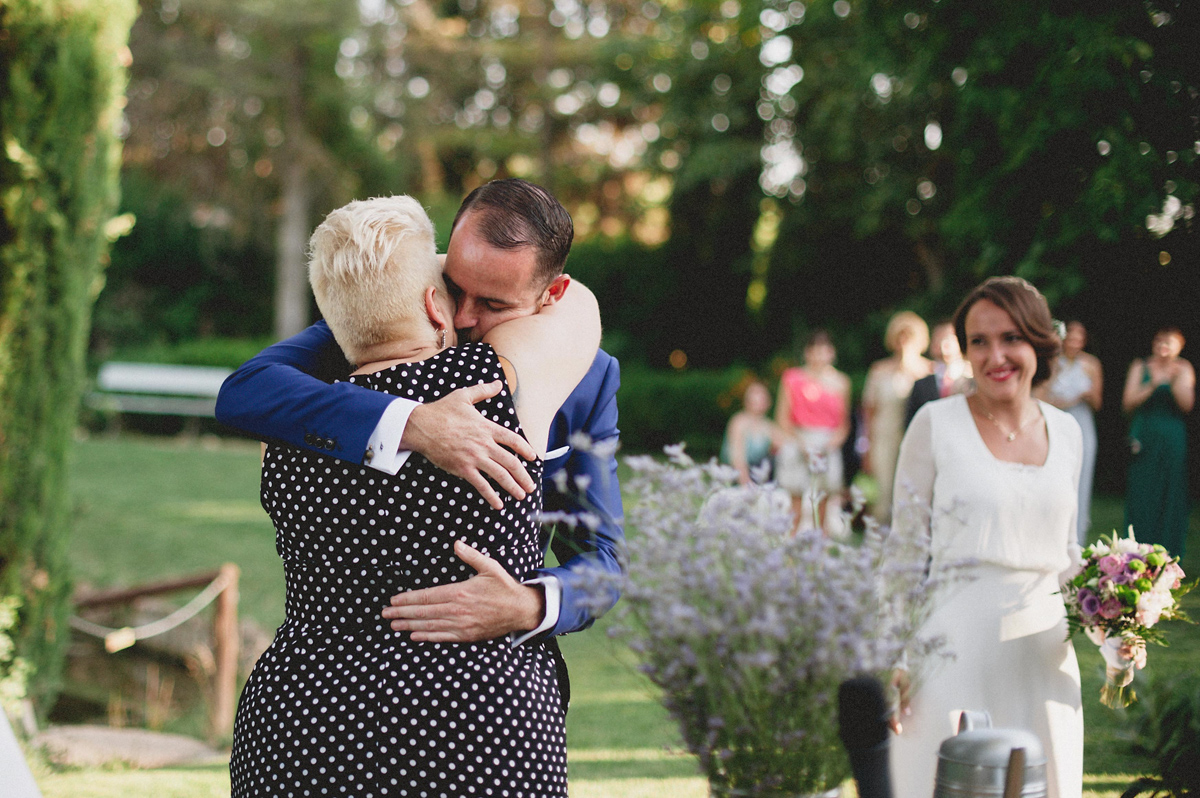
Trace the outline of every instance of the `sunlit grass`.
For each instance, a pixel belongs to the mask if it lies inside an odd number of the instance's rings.
[[[230,440],[184,443],[161,439],[97,438],[78,443],[72,474],[77,526],[71,552],[78,579],[96,586],[126,585],[205,570],[230,560],[242,566],[241,611],[270,630],[282,620],[283,580],[270,522],[258,506],[258,444]],[[693,758],[682,751],[676,726],[659,704],[653,686],[637,672],[630,652],[607,635],[604,620],[591,630],[560,639],[570,668],[573,700],[567,717],[571,798],[704,798],[708,790]],[[1138,774],[1151,772],[1154,763],[1136,746],[1138,710],[1115,712],[1100,705],[1097,696],[1103,676],[1100,657],[1089,643],[1076,641],[1084,684],[1086,732],[1084,798],[1117,798]],[[142,795],[194,798],[229,794],[228,774],[222,765],[149,771],[115,768],[38,772],[38,782],[47,798],[135,798]],[[1176,624],[1170,631],[1171,648],[1152,647],[1150,667],[1137,678],[1143,692],[1149,676],[1191,670],[1200,658],[1200,630]],[[1106,532],[1121,525],[1121,501],[1100,497],[1094,506],[1095,530]],[[1200,573],[1200,539],[1193,535],[1192,554],[1184,564],[1189,573]],[[1187,601],[1192,615],[1200,618],[1200,595]]]

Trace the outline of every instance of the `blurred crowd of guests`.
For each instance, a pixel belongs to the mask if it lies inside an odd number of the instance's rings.
[[[890,318],[883,341],[890,355],[869,366],[857,418],[854,413],[850,378],[835,367],[837,350],[828,332],[816,329],[806,340],[801,364],[782,372],[772,415],[770,388],[758,378],[747,382],[742,393],[742,409],[729,420],[721,458],[736,468],[743,483],[772,480],[790,494],[798,524],[811,525],[820,519],[831,534],[841,534],[842,515],[825,509],[845,504],[848,472],[857,471],[856,483],[868,499],[871,514],[882,523],[890,522],[895,472],[901,440],[909,423],[924,403],[956,394],[973,392],[973,381],[952,321],[940,321],[931,329],[915,312],[902,311]],[[1150,354],[1130,364],[1122,396],[1122,409],[1131,416],[1128,439],[1130,462],[1127,486],[1125,525],[1132,525],[1140,541],[1164,544],[1172,553],[1183,554],[1188,517],[1186,417],[1195,401],[1195,375],[1192,365],[1180,356],[1186,340],[1178,327],[1163,327],[1153,337]],[[1062,350],[1056,359],[1052,378],[1036,391],[1038,398],[1068,412],[1081,426],[1085,458],[1079,485],[1077,535],[1081,545],[1087,542],[1097,449],[1095,416],[1103,402],[1103,370],[1100,361],[1087,351],[1087,330],[1080,321],[1069,321],[1062,331]]]

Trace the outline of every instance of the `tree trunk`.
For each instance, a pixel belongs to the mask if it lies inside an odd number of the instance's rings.
[[[281,212],[276,238],[275,336],[280,340],[294,335],[310,324],[309,307],[309,287],[307,278],[306,249],[309,235],[310,197],[307,168],[299,157],[293,157],[285,167],[282,180]]]
[[[291,336],[304,329],[310,322],[306,254],[309,233],[311,200],[309,142],[306,136],[304,82],[306,72],[305,53],[299,45],[293,45],[287,54],[284,132],[287,144],[284,155],[286,161],[281,178],[280,214],[276,235],[275,334],[278,341]]]
[[[918,240],[914,246],[916,256],[924,271],[930,291],[935,294],[940,293],[945,284],[945,273],[944,260],[939,249],[931,246],[924,240]]]

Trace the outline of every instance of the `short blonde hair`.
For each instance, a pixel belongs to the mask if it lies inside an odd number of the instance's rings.
[[[309,279],[319,308],[344,354],[352,363],[360,364],[360,356],[371,346],[421,334],[426,316],[423,294],[432,285],[443,294],[446,290],[436,252],[433,224],[418,201],[405,195],[354,201],[330,213],[315,230],[309,242]]]
[[[918,351],[923,352],[929,347],[929,330],[925,321],[918,315],[911,311],[901,311],[892,316],[886,328],[884,342],[888,351],[895,352],[899,349],[901,334],[907,331],[913,336],[915,344],[919,344]]]

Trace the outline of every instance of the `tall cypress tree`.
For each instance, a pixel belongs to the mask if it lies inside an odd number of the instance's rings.
[[[67,459],[85,373],[85,350],[93,301],[101,286],[110,240],[120,229],[112,218],[117,208],[121,110],[129,57],[126,40],[137,9],[135,0],[7,0],[0,8],[0,597],[16,597],[20,603],[15,653],[34,669],[28,693],[44,711],[53,697],[68,636],[67,618],[71,587],[65,553],[70,529],[70,504],[66,481]],[[0,662],[0,678],[12,662]]]

